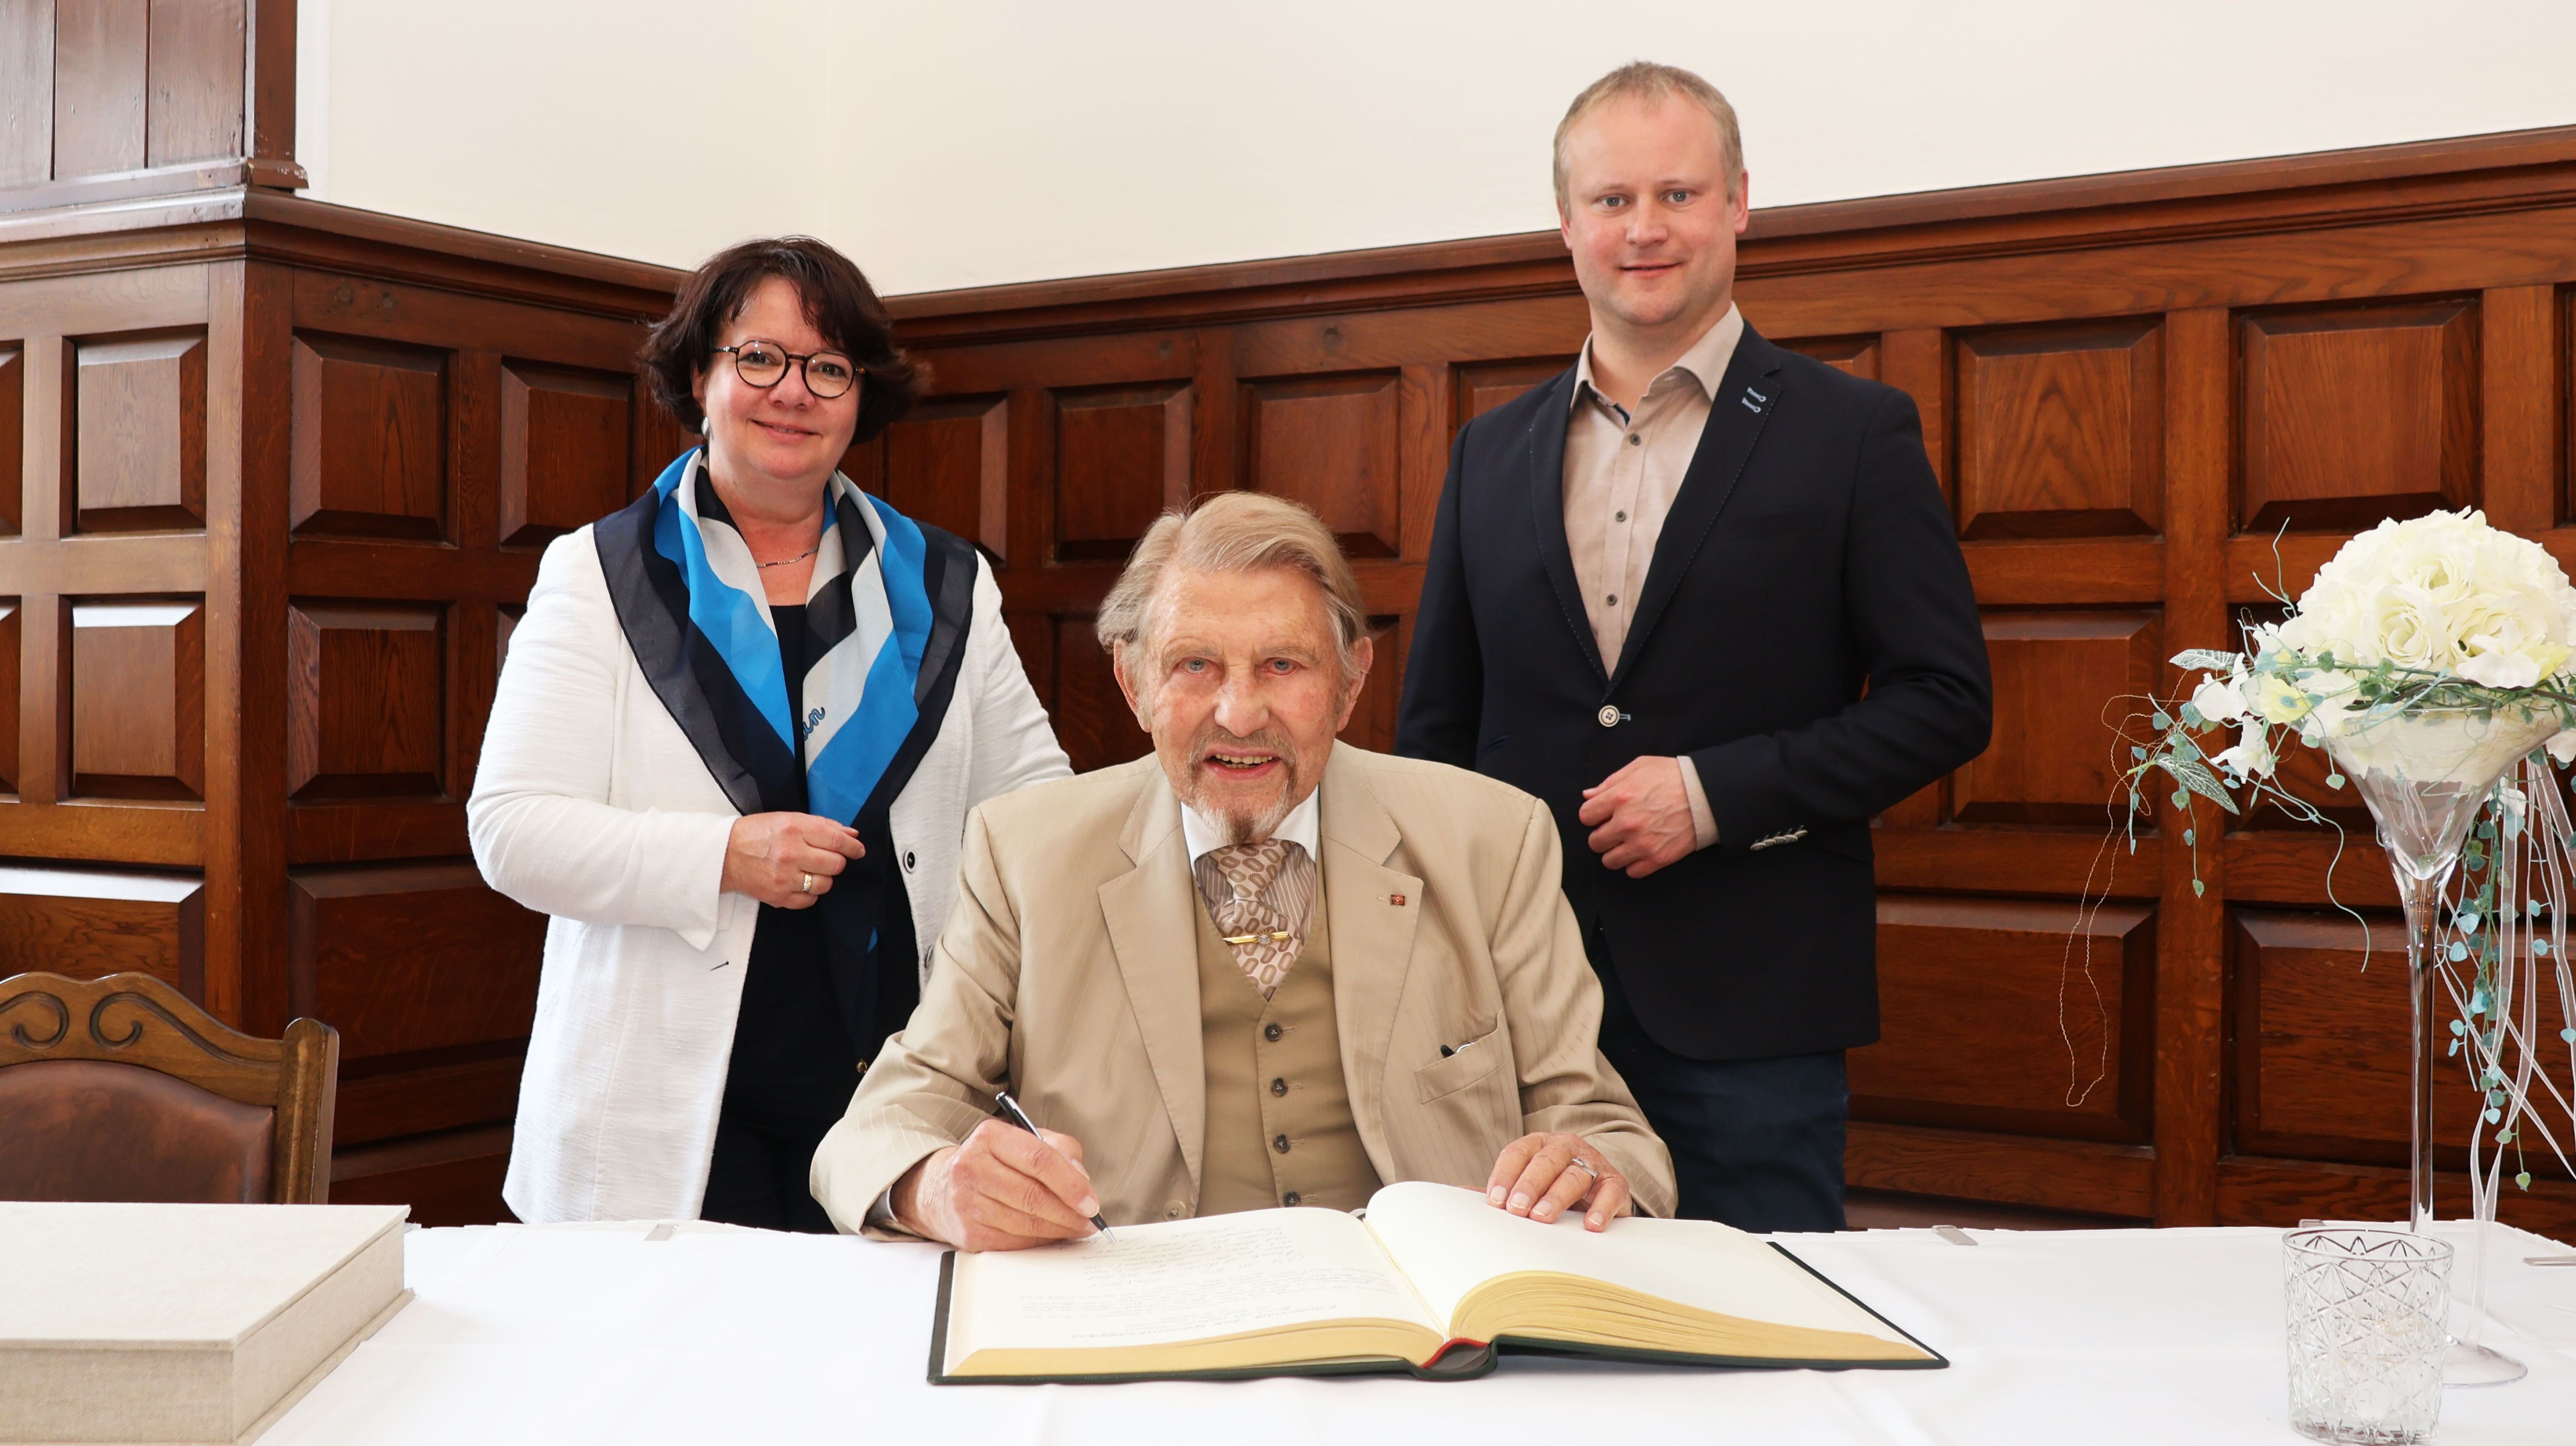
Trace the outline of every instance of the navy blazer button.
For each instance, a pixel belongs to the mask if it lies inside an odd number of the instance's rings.
[[[1605,704],[1597,711],[1596,718],[1600,725],[1606,728],[1615,727],[1621,720],[1621,712],[1615,705]]]

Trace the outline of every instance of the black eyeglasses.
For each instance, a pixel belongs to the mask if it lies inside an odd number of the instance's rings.
[[[783,380],[791,363],[802,367],[806,388],[817,398],[829,400],[847,394],[859,379],[858,369],[847,356],[828,351],[802,355],[791,353],[774,343],[752,339],[738,345],[714,348],[716,352],[733,354],[736,373],[745,384],[765,391]]]

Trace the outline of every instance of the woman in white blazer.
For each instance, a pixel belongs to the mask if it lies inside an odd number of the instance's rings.
[[[1071,771],[1009,641],[996,585],[973,547],[865,495],[835,470],[844,452],[904,414],[918,386],[877,297],[855,265],[819,241],[788,237],[734,246],[699,269],[646,346],[646,367],[660,401],[706,437],[628,508],[550,544],[503,668],[468,812],[474,856],[493,888],[551,917],[504,1198],[523,1221],[705,1217],[770,1228],[830,1230],[807,1185],[811,1156],[884,1039],[906,1023],[950,904],[965,813],[986,798]]]

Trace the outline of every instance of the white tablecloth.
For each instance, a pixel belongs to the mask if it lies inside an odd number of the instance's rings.
[[[1509,1357],[1484,1380],[1439,1384],[1389,1377],[1097,1386],[930,1387],[924,1376],[939,1251],[927,1246],[703,1228],[660,1232],[634,1227],[419,1229],[408,1237],[407,1274],[417,1297],[278,1422],[262,1445],[763,1442],[1044,1443],[1206,1441],[1210,1446],[1677,1442],[1916,1443],[2287,1443],[2280,1234],[2264,1230],[1974,1232],[1974,1248],[1914,1230],[1781,1238],[1806,1260],[1953,1360],[1948,1371],[1728,1372]],[[2523,1255],[2565,1253],[2565,1247],[2499,1228],[2493,1251],[2489,1340],[2532,1366],[2519,1384],[2446,1393],[2444,1444],[2576,1441],[2576,1269],[2526,1267]]]

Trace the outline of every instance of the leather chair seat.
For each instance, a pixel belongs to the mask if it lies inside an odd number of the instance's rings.
[[[233,1101],[172,1076],[130,1064],[77,1059],[35,1061],[0,1069],[0,1199],[61,1201],[220,1202],[258,1203],[270,1200],[275,1109]]]

